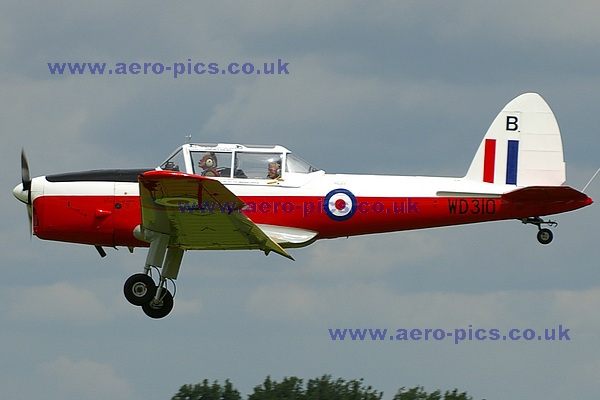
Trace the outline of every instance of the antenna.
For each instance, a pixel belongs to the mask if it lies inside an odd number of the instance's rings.
[[[188,140],[185,142],[189,144],[191,141],[192,135],[190,134],[191,135],[187,135],[184,137]]]
[[[592,177],[582,190],[582,192],[586,192],[585,191],[587,188],[591,183],[599,172],[600,172],[600,168],[599,168]]]

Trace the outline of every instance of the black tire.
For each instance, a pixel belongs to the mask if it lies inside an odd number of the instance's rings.
[[[151,277],[148,275],[140,273],[133,275],[129,278],[127,280],[124,285],[124,294],[127,300],[132,304],[137,306],[141,306],[150,302],[156,294],[156,285]]]
[[[553,234],[551,230],[546,228],[543,228],[538,231],[537,235],[537,239],[541,244],[546,245],[552,242],[553,238]]]
[[[162,298],[159,304],[156,304],[152,301],[142,305],[142,309],[147,316],[151,318],[158,319],[166,317],[170,313],[173,308],[174,304],[173,296],[169,291],[165,289],[162,293]]]

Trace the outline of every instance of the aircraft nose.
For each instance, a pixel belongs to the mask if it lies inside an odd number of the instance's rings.
[[[27,204],[28,200],[28,192],[23,190],[23,184],[21,183],[16,186],[13,190],[13,195],[20,201],[26,204]]]

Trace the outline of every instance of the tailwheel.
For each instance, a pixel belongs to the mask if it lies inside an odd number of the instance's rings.
[[[541,225],[547,225],[555,227],[559,224],[555,221],[551,220],[544,220],[539,217],[528,217],[530,218],[525,218],[521,220],[522,223],[527,224],[532,224],[538,227],[537,239],[540,244],[546,245],[552,242],[553,238],[553,234],[551,230],[547,228],[542,228]]]
[[[142,304],[142,308],[144,312],[148,317],[156,319],[164,318],[170,313],[173,308],[174,304],[173,296],[167,289],[163,289],[159,300],[155,298],[149,301],[148,303]]]
[[[148,274],[139,273],[128,278],[124,285],[124,294],[127,300],[132,304],[137,306],[141,306],[150,302],[155,296],[157,289],[153,279]]]
[[[552,242],[553,238],[553,234],[551,230],[546,228],[542,228],[538,231],[537,235],[537,239],[541,244],[546,245]]]

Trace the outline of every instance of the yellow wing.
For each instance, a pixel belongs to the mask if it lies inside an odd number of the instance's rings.
[[[170,235],[170,245],[184,249],[261,249],[267,254],[272,251],[293,260],[289,254],[240,211],[246,204],[218,181],[205,177],[172,171],[149,171],[139,176],[140,196],[142,219],[142,229]]]

